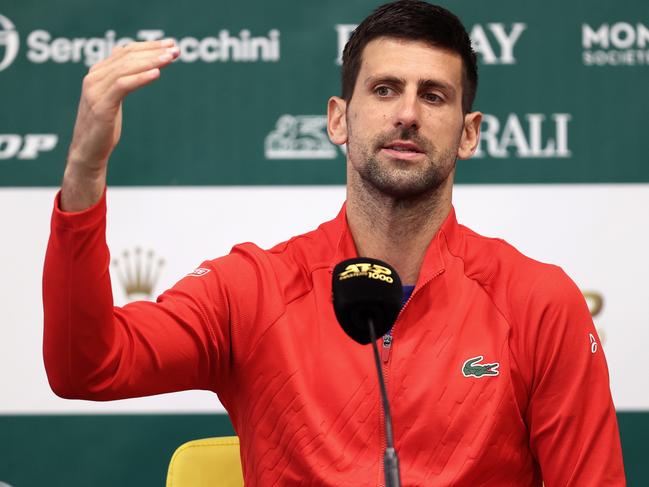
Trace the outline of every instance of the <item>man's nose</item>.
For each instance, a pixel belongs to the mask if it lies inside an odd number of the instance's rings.
[[[418,128],[420,122],[419,119],[419,115],[418,98],[416,93],[403,93],[400,98],[395,117],[395,126],[409,129]]]

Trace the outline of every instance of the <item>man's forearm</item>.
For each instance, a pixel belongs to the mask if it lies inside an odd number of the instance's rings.
[[[100,194],[99,205],[86,211],[70,214],[62,213],[59,207],[54,210],[51,233],[46,255],[43,278],[44,330],[43,350],[46,370],[52,389],[61,397],[92,399],[88,396],[95,388],[92,383],[102,378],[98,372],[105,363],[105,358],[110,352],[114,341],[113,310],[111,286],[108,270],[109,255],[105,240],[105,227],[104,223],[105,205]]]
[[[93,171],[87,170],[81,165],[73,161],[69,161],[65,171],[61,187],[60,204],[60,210],[67,212],[75,212],[82,211],[96,204],[100,199],[104,191],[106,184],[106,167],[99,170]]]

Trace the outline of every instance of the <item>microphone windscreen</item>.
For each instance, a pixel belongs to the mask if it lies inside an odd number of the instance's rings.
[[[372,343],[368,323],[369,318],[373,320],[376,336],[380,337],[389,331],[400,311],[403,290],[400,278],[394,269],[386,263],[376,259],[361,257],[342,261],[334,267],[332,279],[333,304],[336,317],[346,334],[356,341],[362,344]]]

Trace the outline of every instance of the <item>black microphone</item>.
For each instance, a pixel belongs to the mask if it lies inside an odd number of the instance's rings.
[[[384,454],[385,487],[401,487],[398,458],[394,448],[391,415],[376,342],[377,335],[382,336],[390,330],[400,311],[403,292],[401,281],[395,270],[387,264],[377,259],[360,257],[343,261],[334,267],[332,279],[332,287],[334,311],[337,319],[346,334],[359,343],[365,345],[371,343],[373,348],[385,418],[386,440],[386,450]]]

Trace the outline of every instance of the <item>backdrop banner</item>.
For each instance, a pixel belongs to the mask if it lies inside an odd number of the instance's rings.
[[[125,42],[175,37],[181,50],[180,58],[162,73],[162,79],[127,99],[123,139],[111,162],[111,185],[199,185],[344,184],[344,153],[328,140],[325,129],[326,100],[338,92],[341,51],[355,25],[379,2],[366,1],[292,2],[215,2],[188,0],[183,7],[146,0],[120,8],[118,3],[55,1],[60,7],[55,15],[33,0],[4,4],[0,12],[0,91],[3,95],[0,128],[0,183],[4,186],[57,186],[70,138],[82,79],[88,68]],[[570,2],[555,0],[522,4],[513,0],[484,2],[464,0],[444,3],[458,13],[469,30],[479,57],[480,86],[475,106],[485,113],[479,154],[458,172],[459,183],[649,182],[649,167],[638,130],[646,119],[649,96],[649,4],[643,0],[623,2],[592,1]]]
[[[183,5],[161,2],[93,2],[24,0],[0,4],[0,305],[0,486],[161,485],[173,448],[186,440],[232,432],[224,410],[214,394],[198,391],[103,403],[61,400],[51,392],[43,369],[41,277],[53,200],[61,180],[84,75],[116,47],[135,40],[175,38],[182,53],[156,82],[129,96],[125,103],[122,139],[110,162],[108,231],[114,299],[120,306],[136,299],[152,299],[205,260],[226,254],[234,244],[249,240],[267,248],[335,216],[345,198],[345,148],[331,143],[326,134],[326,100],[340,93],[340,60],[343,47],[358,22],[383,1],[357,0],[319,2],[186,0]],[[439,2],[457,13],[467,26],[478,55],[480,83],[474,108],[483,112],[482,136],[476,157],[458,163],[454,201],[459,221],[482,234],[504,238],[530,257],[560,265],[580,287],[589,306],[608,360],[613,398],[618,411],[629,485],[649,485],[649,466],[642,460],[649,431],[649,378],[644,361],[644,345],[649,343],[649,294],[641,279],[649,274],[647,210],[649,206],[649,165],[645,131],[649,100],[649,1],[560,1],[535,2],[458,0]]]

